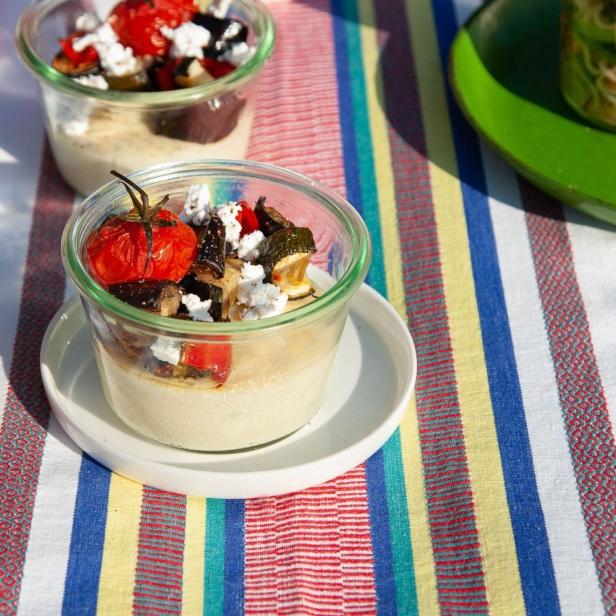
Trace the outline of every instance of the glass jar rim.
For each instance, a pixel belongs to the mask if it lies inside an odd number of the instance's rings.
[[[147,326],[161,333],[206,336],[229,334],[239,335],[270,330],[289,324],[303,324],[326,314],[348,300],[365,278],[371,260],[371,241],[367,227],[358,212],[340,195],[326,186],[300,173],[269,164],[250,161],[241,161],[204,159],[199,161],[167,163],[153,166],[128,174],[133,181],[147,189],[155,180],[168,181],[184,177],[223,174],[233,174],[238,178],[251,178],[277,182],[314,198],[341,222],[349,236],[352,249],[350,261],[341,277],[315,301],[275,317],[237,322],[199,322],[158,316],[121,301],[107,291],[90,276],[79,253],[78,238],[81,228],[87,224],[86,215],[93,216],[94,208],[100,208],[118,198],[127,199],[122,183],[112,180],[87,197],[73,213],[67,222],[62,235],[62,259],[65,270],[82,295],[105,311],[141,326]]]
[[[128,107],[153,108],[190,104],[206,99],[223,95],[238,88],[252,79],[261,70],[273,51],[276,37],[275,25],[269,9],[259,0],[233,0],[233,2],[256,12],[258,16],[256,24],[263,34],[251,58],[227,75],[198,86],[167,91],[149,92],[134,92],[114,90],[101,90],[89,87],[77,82],[55,69],[46,61],[37,54],[32,43],[32,30],[48,12],[67,0],[32,0],[23,10],[17,22],[15,33],[17,49],[24,64],[42,81],[56,89],[77,96],[85,96],[91,99]]]

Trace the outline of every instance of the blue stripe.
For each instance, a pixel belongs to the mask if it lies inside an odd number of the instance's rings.
[[[244,500],[226,500],[225,505],[225,550],[224,573],[224,614],[230,616],[243,614],[244,600],[244,557],[245,553],[244,506]]]
[[[390,529],[388,522],[389,516],[383,455],[383,450],[381,449],[368,459],[365,464],[368,503],[374,564],[374,573],[377,596],[377,614],[382,615],[392,615],[397,613],[396,606],[396,590],[395,577],[393,573],[393,558]]]
[[[471,257],[493,409],[510,514],[516,547],[523,593],[527,612],[544,616],[560,613],[557,589],[543,513],[537,489],[529,440],[499,267],[478,138],[464,119],[448,90],[447,94],[468,229]],[[452,0],[432,0],[442,65],[446,67],[451,44],[458,28]]]
[[[102,559],[111,472],[84,453],[81,463],[77,493],[62,609],[64,615],[93,614],[96,610],[101,564]]]

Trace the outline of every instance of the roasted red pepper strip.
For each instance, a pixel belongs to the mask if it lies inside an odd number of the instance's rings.
[[[59,42],[63,52],[75,65],[94,62],[98,60],[99,56],[96,50],[93,46],[88,46],[81,52],[74,51],[73,42],[86,34],[84,33],[76,32],[65,38],[59,39]]]
[[[201,62],[202,65],[209,74],[215,79],[221,78],[235,70],[235,66],[225,61],[219,61],[215,59],[211,58],[204,58]]]
[[[232,352],[232,347],[230,343],[220,342],[213,342],[211,343],[189,343],[185,345],[182,361],[185,364],[197,369],[197,370],[210,372],[210,377],[217,383],[221,385],[227,380],[230,372]]]
[[[236,217],[236,220],[240,223],[241,227],[240,237],[252,233],[260,228],[259,222],[256,215],[253,210],[246,201],[241,201],[236,204],[242,208]]]

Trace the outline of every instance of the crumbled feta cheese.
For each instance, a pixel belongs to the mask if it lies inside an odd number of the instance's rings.
[[[259,247],[264,239],[264,235],[259,229],[253,232],[244,236],[239,240],[238,251],[238,258],[248,261],[254,261],[259,255]]]
[[[209,186],[206,184],[196,184],[188,187],[183,210],[179,217],[185,222],[194,224],[199,226],[208,222],[210,217],[211,201]]]
[[[101,90],[109,90],[109,85],[103,76],[99,75],[86,75],[73,78],[73,81],[89,87]]]
[[[159,360],[176,366],[179,363],[181,355],[181,350],[179,342],[165,337],[158,337],[155,343],[150,346],[150,349],[155,357]]]
[[[101,66],[106,73],[110,75],[119,77],[136,73],[139,69],[141,65],[139,61],[134,55],[132,49],[124,46],[118,42],[117,36],[109,24],[105,23],[92,32],[78,39],[73,42],[73,47],[77,52],[81,52],[91,45],[95,48],[99,56]]]
[[[234,44],[221,55],[221,59],[232,64],[237,67],[247,62],[252,56],[254,54],[255,48],[244,42],[239,42]]]
[[[164,25],[160,30],[163,36],[172,42],[171,48],[169,53],[172,58],[194,57],[200,59],[204,57],[202,48],[208,45],[211,37],[209,30],[192,22],[186,22],[174,30]]]
[[[100,24],[100,22],[96,14],[90,12],[86,12],[76,18],[75,25],[77,31],[82,32],[92,32],[98,28]]]
[[[237,300],[246,307],[242,313],[242,319],[251,320],[275,316],[283,313],[288,301],[288,296],[280,291],[279,287],[270,283],[264,283],[265,274],[263,266],[246,263],[242,266],[241,277],[238,283]]]
[[[223,223],[225,227],[225,236],[226,240],[231,246],[233,251],[238,248],[241,230],[241,225],[237,219],[237,217],[242,208],[235,203],[229,202],[227,205],[217,207],[216,212]]]
[[[194,294],[187,294],[182,296],[181,301],[186,307],[191,318],[195,320],[212,322],[213,319],[209,311],[210,310],[212,301],[210,299],[202,301],[198,295]]]

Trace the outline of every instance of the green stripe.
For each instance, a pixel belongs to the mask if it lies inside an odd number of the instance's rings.
[[[370,284],[386,298],[385,269],[371,128],[367,101],[365,73],[356,0],[345,0],[344,6],[347,30],[349,72],[353,75],[351,82],[353,102],[353,111],[363,208],[363,217],[370,230],[373,244],[373,260],[370,272]],[[407,502],[399,430],[397,430],[383,447],[383,454],[389,523],[391,537],[398,614],[418,614],[418,607],[415,574],[411,546],[410,523]],[[365,25],[375,28],[374,13],[371,7],[361,12]],[[378,80],[379,91],[383,92],[381,75],[366,77]]]
[[[207,499],[206,504],[205,562],[204,614],[215,615],[223,613],[224,597],[224,567],[225,545],[225,501],[221,499]]]

